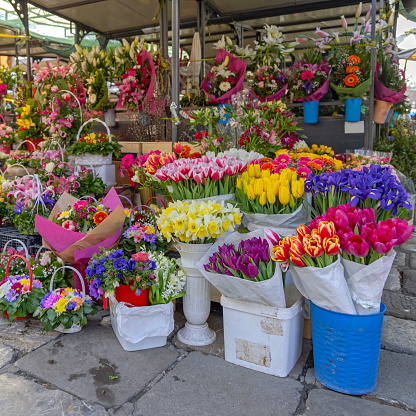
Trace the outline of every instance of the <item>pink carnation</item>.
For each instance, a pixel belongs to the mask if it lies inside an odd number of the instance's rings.
[[[314,75],[312,71],[307,70],[303,72],[302,71],[301,78],[303,80],[307,80],[312,79]]]
[[[73,207],[75,211],[77,211],[84,207],[88,204],[87,201],[86,201],[80,200],[82,201],[78,201],[73,204]]]

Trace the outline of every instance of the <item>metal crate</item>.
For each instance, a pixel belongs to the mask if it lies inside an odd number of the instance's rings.
[[[0,248],[2,249],[8,241],[15,239],[21,240],[26,246],[29,250],[30,254],[34,254],[31,252],[36,252],[37,248],[42,247],[42,237],[38,234],[32,235],[28,235],[22,234],[13,226],[9,226],[5,227],[0,227]],[[21,247],[17,241],[12,241],[7,247],[13,247],[16,249],[20,249]],[[30,248],[34,248],[31,250]]]

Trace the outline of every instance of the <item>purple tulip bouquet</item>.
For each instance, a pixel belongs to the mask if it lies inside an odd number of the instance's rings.
[[[225,296],[233,299],[247,301],[270,306],[286,307],[284,287],[284,282],[281,270],[271,258],[271,244],[266,238],[265,229],[259,229],[247,234],[241,234],[237,232],[226,235],[224,239],[213,244],[197,265],[206,279],[211,283]]]

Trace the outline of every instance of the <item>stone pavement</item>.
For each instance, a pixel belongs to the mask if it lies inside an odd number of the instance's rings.
[[[377,389],[370,394],[359,397],[340,394],[327,389],[315,379],[313,367],[313,354],[311,340],[304,339],[301,357],[287,378],[274,377],[229,363],[224,360],[224,342],[221,307],[213,303],[209,324],[217,334],[217,340],[210,347],[192,348],[178,342],[175,335],[185,321],[179,302],[175,318],[175,329],[169,338],[167,346],[150,350],[131,352],[124,351],[113,332],[107,311],[101,310],[98,315],[90,318],[87,326],[75,334],[46,333],[39,322],[33,319],[11,322],[0,316],[0,416],[155,416],[168,414],[174,416],[242,416],[246,415],[265,416],[395,416],[416,415],[416,250],[413,240],[396,259],[383,298],[388,308],[384,323]]]

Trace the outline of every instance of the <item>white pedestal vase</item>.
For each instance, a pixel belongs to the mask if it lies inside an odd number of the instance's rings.
[[[211,287],[209,282],[204,278],[202,274],[195,266],[212,244],[195,245],[180,243],[178,250],[181,254],[181,258],[178,262],[179,267],[187,273],[186,293],[183,299],[183,306],[184,314],[187,320],[186,324],[178,333],[178,340],[183,343],[192,346],[201,346],[208,345],[214,342],[216,338],[215,332],[208,327],[207,320],[210,314],[211,298]]]

